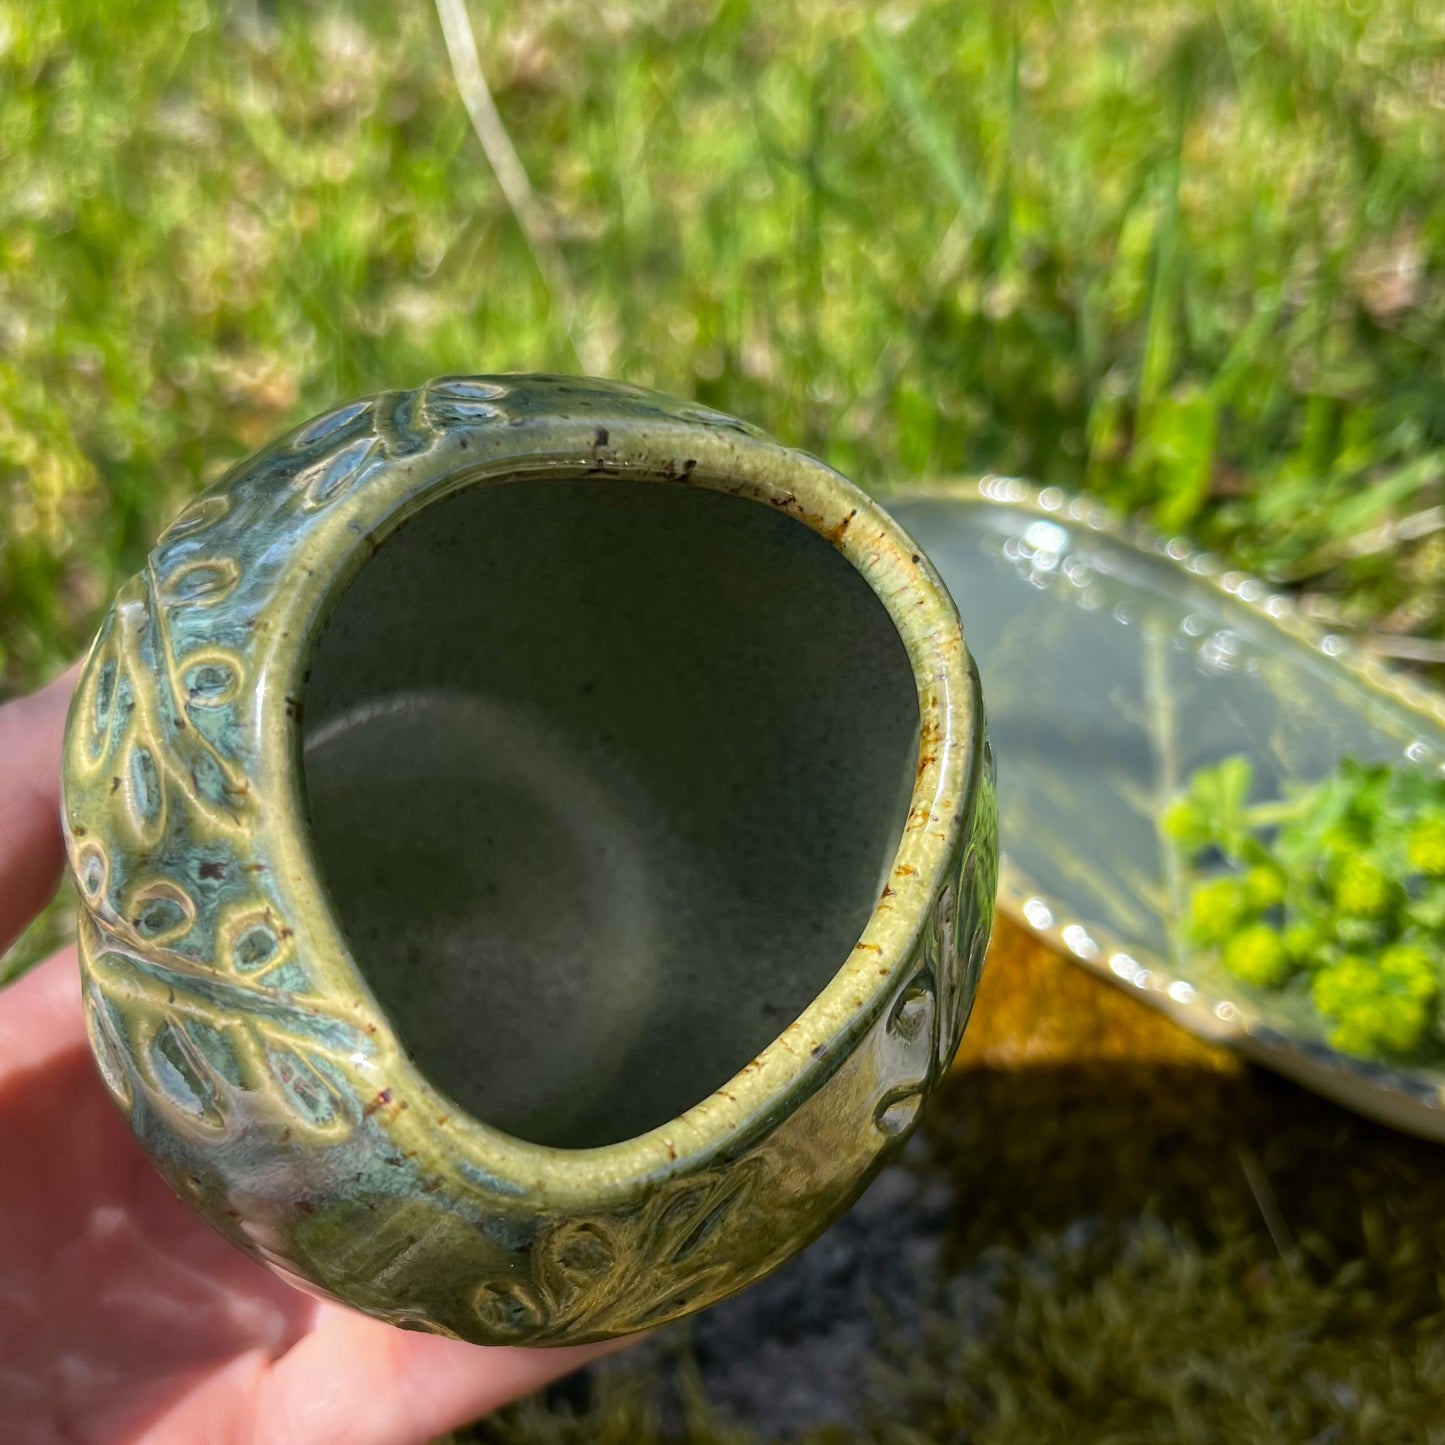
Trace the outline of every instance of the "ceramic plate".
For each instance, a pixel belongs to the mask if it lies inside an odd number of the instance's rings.
[[[999,768],[1000,833],[1005,854],[999,904],[1031,931],[1153,1004],[1196,1033],[1228,1044],[1342,1103],[1399,1128],[1445,1141],[1445,1072],[1377,1064],[1342,1055],[1325,1043],[1307,1003],[1250,989],[1190,952],[1179,931],[1180,885],[1157,819],[1192,771],[1240,751],[1252,757],[1260,796],[1275,796],[1291,781],[1317,781],[1344,756],[1445,769],[1445,701],[1316,629],[1263,583],[1174,541],[1133,530],[1092,501],[993,477],[977,483],[948,483],[888,499],[889,508],[929,554],[957,601],[982,678]]]

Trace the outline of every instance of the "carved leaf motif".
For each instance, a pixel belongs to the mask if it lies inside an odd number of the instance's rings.
[[[543,1307],[529,1288],[515,1280],[483,1284],[474,1295],[474,1306],[479,1320],[488,1332],[500,1338],[522,1338],[534,1336],[550,1323]]]
[[[223,491],[199,498],[191,503],[185,510],[157,539],[157,551],[174,544],[200,535],[220,521],[229,511],[230,499]]]
[[[247,865],[248,825],[261,787],[241,746],[249,696],[244,655],[236,646],[253,628],[267,592],[241,565],[257,527],[304,528],[365,480],[379,461],[435,444],[438,432],[418,393],[395,393],[339,408],[307,425],[268,466],[229,475],[218,491],[199,499],[161,536],[147,571],[125,585],[99,638],[82,686],[81,765],[89,769],[104,805],[73,845],[73,864],[87,916],[81,930],[92,990],[92,1030],[114,1094],[130,1103],[133,1080],[183,1127],[220,1127],[236,1088],[264,1097],[299,1130],[328,1137],[357,1127],[344,1073],[350,1056],[371,1050],[370,1041],[307,995],[307,974],[287,928]],[[455,377],[434,390],[450,407],[492,407],[505,388]],[[204,863],[199,889],[189,872],[197,857]],[[289,485],[267,485],[272,475],[284,476]]]
[[[506,393],[506,388],[501,384],[482,381],[474,378],[440,378],[429,384],[422,395],[422,408],[432,426],[478,425],[498,420],[505,416],[505,412],[497,403]]]
[[[551,1249],[559,1277],[575,1285],[585,1285],[605,1275],[616,1265],[616,1247],[603,1228],[593,1221],[573,1221],[560,1227],[552,1236]]]
[[[86,1022],[92,1048],[103,1083],[121,1109],[128,1112],[133,1101],[130,1077],[122,1059],[114,1023],[110,1016],[106,1002],[92,994],[86,1001]]]
[[[136,741],[127,749],[127,762],[123,772],[127,790],[128,810],[135,833],[142,842],[154,842],[164,824],[161,789],[154,757],[144,743]]]
[[[83,903],[94,905],[102,898],[106,886],[108,873],[108,858],[97,843],[87,843],[78,847],[74,872]]]
[[[355,1129],[360,1113],[344,1077],[344,1061],[368,1046],[365,1036],[317,1006],[288,1002],[288,995],[189,961],[143,938],[141,930],[100,924],[88,913],[81,932],[94,1005],[118,1004],[105,1037],[116,1060],[140,1059],[139,1079],[154,1107],[219,1127],[228,1118],[233,1090],[270,1098],[278,1114],[303,1136],[341,1137]],[[145,885],[165,897],[159,884]]]
[[[292,446],[298,450],[306,450],[335,436],[369,414],[373,409],[374,403],[368,399],[349,404],[321,416],[304,426],[292,439]]]
[[[214,606],[224,600],[235,586],[239,576],[239,564],[232,558],[221,557],[188,561],[164,577],[160,596],[165,606]]]
[[[239,766],[185,720],[190,707],[231,707],[243,688],[239,659],[210,647],[176,660],[163,596],[174,606],[222,606],[239,573],[235,563],[187,563],[152,587],[147,573],[127,584],[110,633],[104,635],[84,704],[95,711],[90,753],[111,761],[109,830],[96,826],[75,849],[73,861],[83,900],[91,915],[86,952],[99,1008],[113,995],[128,1029],[128,1044],[117,1035],[115,1022],[92,1024],[98,1055],[109,1059],[111,1092],[133,1104],[123,1060],[131,1057],[152,1107],[173,1114],[182,1126],[221,1128],[227,1116],[235,1087],[268,1092],[279,1110],[310,1134],[352,1127],[311,1037],[294,1038],[293,1018],[263,981],[241,993],[247,975],[263,980],[283,961],[295,966],[264,898],[217,913],[218,904],[181,881],[179,861],[201,856],[213,877],[243,877],[245,834],[237,831],[249,786]],[[125,861],[119,874],[111,865],[112,851]],[[217,984],[228,975],[237,981],[228,992]]]
[[[749,1209],[762,1161],[751,1157],[714,1172],[666,1181],[643,1201],[609,1216],[562,1222],[541,1237],[534,1246],[534,1274],[531,1283],[510,1279],[482,1284],[476,1296],[477,1312],[487,1326],[505,1338],[550,1339],[575,1331],[600,1332],[671,1317],[729,1269],[714,1247]]]
[[[101,660],[96,671],[93,691],[85,700],[88,705],[86,712],[89,728],[90,755],[98,760],[107,756],[113,743],[116,718],[120,710],[117,706],[117,665],[110,642],[111,638],[106,634],[101,641]]]
[[[318,508],[327,505],[356,483],[364,468],[382,454],[381,441],[374,435],[366,435],[352,441],[298,473],[296,483],[304,492],[307,505]]]
[[[158,946],[173,942],[186,933],[195,921],[196,907],[194,899],[173,880],[162,877],[153,877],[133,890],[129,896],[125,916],[138,935],[147,945]]]
[[[149,1048],[142,1057],[152,1097],[169,1105],[170,1109],[193,1123],[214,1129],[222,1128],[226,1120],[221,1104],[220,1083],[213,1068],[175,1019],[166,1019],[153,1036]]]
[[[295,1049],[271,1047],[266,1054],[267,1070],[280,1087],[293,1115],[303,1120],[317,1133],[346,1132],[349,1121],[344,1091],[339,1089],[334,1081],[327,1078],[316,1060],[309,1060]]]
[[[889,1091],[883,1096],[875,1110],[874,1120],[879,1131],[890,1139],[896,1140],[904,1136],[911,1130],[921,1108],[924,1096],[924,1088],[918,1084],[909,1084]]]
[[[184,659],[180,676],[181,687],[188,709],[215,708],[234,701],[241,689],[242,667],[239,659],[218,649],[192,653]]]
[[[188,693],[181,679],[182,667],[174,656],[166,612],[155,600],[171,591],[171,577],[152,585],[150,573],[142,573],[124,586],[116,605],[116,706],[124,705],[115,740],[123,765],[116,788],[125,787],[136,831],[150,845],[167,829],[170,810],[180,808],[176,826],[186,835],[208,822],[237,825],[245,811],[249,785],[238,763],[222,756],[210,740],[185,720]],[[209,572],[233,575],[235,564],[221,570],[208,563]],[[204,820],[189,817],[199,803]],[[192,576],[196,568],[188,564],[180,570]],[[203,655],[200,662],[214,665],[214,657]],[[238,672],[233,685],[238,691],[243,681]]]

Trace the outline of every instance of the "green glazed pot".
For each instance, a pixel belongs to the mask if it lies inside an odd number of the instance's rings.
[[[624,1334],[697,1309],[753,1281],[802,1247],[856,1197],[952,1057],[971,1005],[992,918],[997,862],[993,774],[976,675],[949,595],[900,527],[835,471],[716,412],[620,385],[557,376],[448,378],[341,407],[280,439],[234,469],[179,516],[105,618],[75,696],[65,748],[65,816],[91,1040],[105,1084],[159,1170],[225,1237],[302,1285],[395,1323],[481,1342],[559,1344]]]

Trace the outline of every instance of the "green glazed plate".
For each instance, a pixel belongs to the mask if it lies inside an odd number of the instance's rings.
[[[969,622],[969,643],[983,678],[998,761],[1002,868],[999,905],[1026,928],[1206,1037],[1229,1045],[1362,1114],[1414,1133],[1445,1141],[1445,1071],[1390,1066],[1352,1058],[1328,1047],[1303,1001],[1254,991],[1191,954],[1179,931],[1180,887],[1157,820],[1192,771],[1240,751],[1250,755],[1263,796],[1276,795],[1291,782],[1320,779],[1344,756],[1445,769],[1445,700],[1391,672],[1303,620],[1289,600],[1185,544],[1130,528],[1094,502],[1006,478],[985,478],[888,498],[889,508],[928,553]]]

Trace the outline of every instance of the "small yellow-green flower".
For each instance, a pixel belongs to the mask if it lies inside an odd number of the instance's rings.
[[[1233,875],[1202,882],[1193,891],[1190,909],[1190,932],[1195,941],[1204,945],[1223,944],[1251,912],[1248,897],[1243,881]]]
[[[1187,848],[1200,846],[1208,837],[1207,823],[1192,800],[1184,799],[1177,802],[1168,809],[1164,817],[1164,830],[1174,841]]]
[[[1353,1019],[1334,1024],[1328,1031],[1329,1042],[1337,1050],[1356,1057],[1371,1057],[1377,1053],[1377,1039],[1373,1028],[1359,1020]]]
[[[1194,887],[1185,934],[1243,983],[1266,989],[1307,987],[1323,1031],[1337,1048],[1359,1056],[1411,1060],[1427,1046],[1445,1047],[1445,780],[1390,766],[1343,760],[1333,776],[1312,788],[1292,790],[1280,806],[1249,806],[1251,772],[1243,758],[1198,771],[1168,823],[1180,849],[1208,834],[1232,871]],[[1197,856],[1182,860],[1188,869],[1205,861]]]
[[[1378,991],[1377,983],[1369,964],[1363,959],[1353,956],[1347,956],[1317,975],[1312,985],[1311,996],[1317,1009],[1328,1016],[1342,1018],[1360,1001],[1374,998]]]
[[[1433,1000],[1439,989],[1439,980],[1429,952],[1417,944],[1401,943],[1389,947],[1382,953],[1379,966],[1381,975],[1385,983],[1406,996],[1423,1001]]]
[[[1326,859],[1339,860],[1354,856],[1362,845],[1363,840],[1356,832],[1343,824],[1337,824],[1326,831],[1320,842],[1321,853]]]
[[[1418,1043],[1423,1034],[1425,1019],[1423,1012],[1411,1012],[1384,1000],[1335,1024],[1329,1031],[1328,1038],[1334,1048],[1357,1057],[1371,1058],[1394,1052],[1407,1052]]]
[[[1326,940],[1314,925],[1302,922],[1293,922],[1284,930],[1283,939],[1286,950],[1290,957],[1298,966],[1313,969],[1321,965],[1325,960]]]
[[[1408,865],[1416,871],[1431,877],[1445,877],[1445,815],[1432,814],[1419,818],[1407,834],[1406,848]]]
[[[1386,1050],[1396,1053],[1406,1053],[1417,1047],[1425,1036],[1429,1018],[1429,1010],[1418,1001],[1389,995],[1379,1002],[1377,1027],[1380,1038]]]
[[[1267,924],[1257,923],[1245,928],[1230,938],[1223,951],[1223,965],[1236,977],[1249,984],[1259,987],[1274,987],[1283,982],[1291,970],[1291,961],[1280,933]]]
[[[1340,1050],[1364,1057],[1409,1053],[1425,1038],[1438,985],[1427,953],[1412,945],[1398,945],[1385,951],[1376,963],[1352,955],[1317,973],[1310,993],[1317,1009],[1332,1021],[1331,1043]]]
[[[1350,855],[1341,859],[1334,871],[1334,899],[1339,912],[1347,917],[1377,919],[1387,915],[1396,900],[1397,890],[1389,876],[1367,857]]]
[[[1251,867],[1245,875],[1244,884],[1249,903],[1255,908],[1262,911],[1282,903],[1285,896],[1286,884],[1283,872],[1271,864],[1265,863]]]

